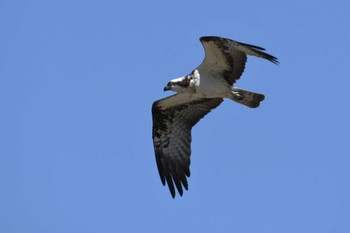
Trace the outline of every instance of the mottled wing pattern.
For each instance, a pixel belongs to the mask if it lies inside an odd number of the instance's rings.
[[[245,64],[247,59],[247,55],[250,55],[266,59],[276,64],[278,64],[277,58],[262,51],[266,49],[257,46],[251,45],[220,37],[207,36],[209,37],[201,37],[200,40],[205,50],[205,58],[202,63],[198,68],[199,70],[204,69],[208,73],[221,74],[230,85],[234,84],[236,80],[238,80],[242,74],[245,68]]]
[[[186,94],[177,94],[167,98],[154,102],[152,107],[153,125],[153,140],[157,164],[158,169],[161,180],[164,186],[167,183],[172,196],[175,197],[175,192],[174,183],[181,197],[183,193],[183,186],[187,191],[188,187],[186,176],[189,177],[190,173],[191,137],[191,129],[197,122],[213,109],[217,107],[223,100],[222,98],[202,99],[191,100]]]

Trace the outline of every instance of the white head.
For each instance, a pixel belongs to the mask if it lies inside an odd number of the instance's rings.
[[[200,79],[199,78],[199,74],[197,70],[193,70],[191,74],[175,79],[174,79],[169,82],[168,82],[167,86],[164,87],[164,91],[172,90],[173,91],[181,93],[186,92],[191,92],[195,86],[198,86],[199,84]]]

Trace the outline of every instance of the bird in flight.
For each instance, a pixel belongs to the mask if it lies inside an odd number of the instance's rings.
[[[213,109],[220,105],[224,98],[230,99],[236,102],[251,108],[255,108],[259,106],[260,102],[264,100],[264,95],[248,91],[238,88],[233,85],[241,76],[244,70],[248,55],[254,56],[266,59],[273,63],[278,64],[277,58],[264,52],[265,49],[260,47],[235,41],[230,39],[212,36],[200,37],[200,39],[205,51],[205,57],[202,63],[188,75],[172,80],[164,87],[164,91],[170,90],[176,92],[176,94],[154,102],[152,106],[153,130],[152,135],[157,165],[160,177],[163,185],[167,184],[173,199],[175,196],[175,185],[181,197],[183,194],[183,187],[188,191],[188,183],[186,177],[190,177],[191,133],[191,129],[196,123]]]

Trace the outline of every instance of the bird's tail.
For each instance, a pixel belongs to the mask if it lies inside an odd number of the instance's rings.
[[[232,97],[229,99],[232,99],[234,101],[249,107],[252,108],[256,108],[261,104],[259,103],[265,99],[264,95],[262,94],[251,92],[237,88],[234,87],[232,90]]]

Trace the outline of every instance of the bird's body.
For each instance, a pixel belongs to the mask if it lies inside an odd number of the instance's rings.
[[[187,179],[190,175],[191,129],[197,122],[213,109],[219,105],[225,97],[252,108],[256,108],[264,98],[262,94],[246,91],[233,86],[234,82],[239,79],[244,70],[247,57],[247,55],[251,55],[267,59],[276,64],[278,63],[276,58],[266,53],[262,52],[263,48],[234,41],[229,39],[218,37],[201,37],[201,41],[204,47],[206,54],[205,58],[201,64],[188,75],[171,80],[163,90],[171,90],[178,93],[171,96],[154,102],[152,107],[153,123],[153,139],[157,163],[159,174],[164,185],[167,183],[173,198],[175,195],[174,183],[181,196],[183,193],[183,186],[187,191],[188,187]]]

